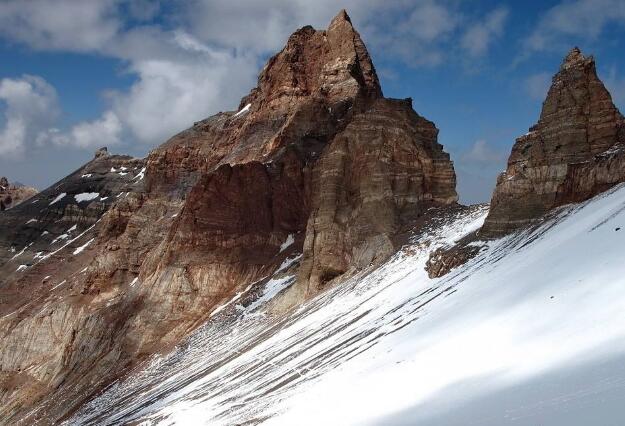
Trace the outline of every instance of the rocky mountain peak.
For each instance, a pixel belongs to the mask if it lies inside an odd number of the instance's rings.
[[[382,90],[372,60],[359,34],[354,28],[346,11],[342,10],[331,22],[327,30],[316,30],[310,26],[306,26],[296,31],[290,36],[284,49],[269,60],[261,72],[258,81],[258,86],[246,97],[241,101],[240,108],[250,103],[255,108],[260,104],[268,104],[274,107],[284,107],[287,102],[292,103],[293,97],[315,96],[327,99],[331,102],[348,101],[358,97],[375,98],[382,96]]]
[[[623,160],[623,150],[625,142],[625,120],[614,104],[609,92],[597,75],[594,57],[585,55],[576,47],[569,52],[553,80],[544,102],[538,123],[532,127],[528,133],[518,138],[512,149],[507,169],[498,179],[491,203],[491,210],[482,232],[486,235],[496,236],[528,223],[541,216],[553,208],[570,202],[585,200],[625,179],[625,164]]]
[[[351,24],[351,19],[348,14],[346,10],[347,9],[341,9],[337,14],[332,20],[329,26],[329,29],[336,25],[340,25],[339,24],[344,22],[349,23],[350,26]]]
[[[587,61],[587,58],[586,58],[578,47],[573,47],[569,52],[564,59],[560,69],[563,70],[582,64]],[[593,61],[594,62],[592,57],[589,57],[588,60]]]

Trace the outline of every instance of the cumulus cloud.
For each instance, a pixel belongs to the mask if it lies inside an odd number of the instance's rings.
[[[37,49],[67,50],[85,52],[102,48],[115,36],[120,29],[121,23],[115,13],[119,0],[56,0],[52,3],[48,0],[5,0],[0,3],[0,33],[6,37],[25,44]]]
[[[551,84],[552,77],[550,73],[544,72],[540,72],[542,73],[537,73],[530,76],[524,81],[524,87],[526,92],[532,99],[537,100],[543,100],[546,96],[549,88]]]
[[[470,26],[464,34],[461,40],[461,46],[469,52],[470,56],[475,57],[484,55],[494,40],[502,35],[505,23],[509,14],[508,8],[503,7],[499,7],[486,15],[483,20]]]
[[[91,148],[103,146],[111,146],[120,143],[120,137],[122,130],[122,126],[121,122],[115,113],[111,111],[106,111],[101,118],[91,121],[81,122],[74,126],[67,132],[63,132],[57,128],[52,127],[38,134],[37,143],[40,145],[51,143],[62,146],[67,145],[83,148]]]
[[[609,24],[625,25],[625,3],[620,0],[576,0],[574,1],[564,1],[549,9],[539,21],[536,27],[530,35],[524,42],[524,46],[528,52],[554,49],[561,50],[571,48],[563,42],[568,38],[575,37],[579,40],[595,40],[605,29]]]
[[[138,141],[150,144],[157,143],[171,136],[173,132],[181,130],[221,108],[235,109],[242,93],[241,88],[249,88],[253,87],[256,64],[254,58],[233,56],[206,48],[189,57],[174,59],[162,58],[138,61],[132,65],[132,70],[139,76],[139,80],[126,92],[113,94],[113,109],[127,128]]]
[[[40,77],[25,75],[16,79],[5,78],[0,81],[0,102],[4,104],[4,122],[0,132],[0,155],[16,156],[22,154],[25,150],[27,145],[37,139],[39,133],[43,131],[56,121],[60,113],[56,90]]]

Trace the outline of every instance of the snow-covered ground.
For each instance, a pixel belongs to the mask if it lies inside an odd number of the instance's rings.
[[[423,269],[430,252],[480,227],[488,210],[481,206],[445,222],[418,237],[377,270],[366,272],[304,304],[294,313],[282,319],[262,314],[266,304],[237,306],[237,315],[220,314],[196,332],[185,345],[167,357],[154,359],[150,366],[115,385],[76,414],[67,424],[169,424],[191,425],[196,424],[342,425],[359,424],[402,425],[622,425],[625,395],[625,189],[623,185],[584,204],[566,207],[538,228],[487,243],[476,258],[442,278],[430,280]],[[276,296],[273,288],[262,293],[267,301]]]

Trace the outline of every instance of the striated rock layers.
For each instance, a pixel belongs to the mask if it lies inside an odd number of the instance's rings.
[[[11,302],[0,306],[0,417],[2,422],[51,423],[69,414],[76,406],[146,356],[174,344],[207,319],[215,308],[269,278],[289,256],[301,255],[298,278],[283,298],[287,306],[315,294],[337,277],[380,262],[394,251],[401,233],[412,227],[428,208],[456,204],[455,177],[452,162],[437,141],[437,127],[414,112],[410,100],[384,99],[369,53],[343,10],[324,32],[306,26],[293,34],[283,50],[269,60],[259,75],[258,86],[242,99],[238,112],[223,112],[197,123],[150,153],[139,183],[129,188],[117,188],[116,201],[81,229],[82,233],[46,261],[26,262],[22,253],[4,262],[11,274],[0,283],[0,289],[11,288]],[[6,242],[7,247],[38,245],[39,233],[30,237],[36,241]],[[37,288],[38,298],[25,297],[28,288]],[[108,161],[109,155],[100,153],[94,162]],[[48,191],[48,198],[62,190],[53,188]],[[25,291],[21,300],[16,289]]]
[[[6,177],[0,177],[0,212],[15,206],[32,197],[38,193],[36,189],[31,187],[27,187],[19,184],[10,184]]]
[[[625,180],[625,120],[613,103],[610,94],[597,76],[594,59],[584,55],[575,47],[566,57],[559,71],[554,77],[542,109],[539,121],[527,134],[517,139],[508,161],[507,170],[499,176],[492,199],[490,213],[481,231],[481,236],[496,237],[529,223],[555,207],[568,203],[585,200]]]

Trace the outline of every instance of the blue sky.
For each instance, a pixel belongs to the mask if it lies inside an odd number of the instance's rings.
[[[435,122],[440,131],[439,139],[455,162],[461,199],[465,202],[487,201],[514,141],[536,121],[551,78],[568,50],[576,45],[597,59],[598,71],[621,110],[625,102],[625,58],[622,54],[625,29],[625,0],[528,1],[524,2],[403,0],[316,0],[232,0],[226,3],[212,0],[167,1],[135,0],[3,0],[0,9],[0,175],[43,189],[90,159],[95,149],[108,144],[110,151],[142,156],[173,134],[218,111],[236,109],[240,98],[254,86],[257,74],[267,57],[281,48],[292,31],[307,24],[324,29],[340,8],[345,7],[364,39],[376,64],[386,97],[412,97],[416,112]]]

